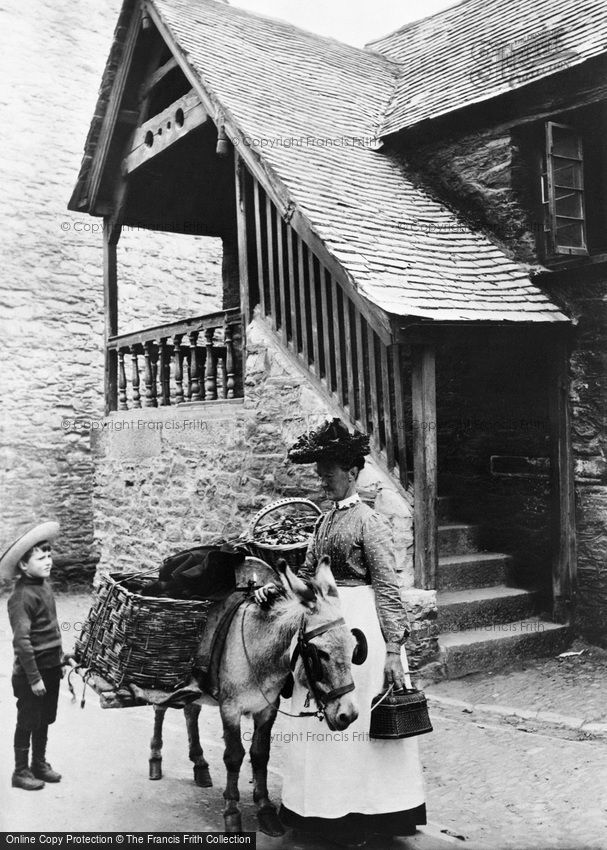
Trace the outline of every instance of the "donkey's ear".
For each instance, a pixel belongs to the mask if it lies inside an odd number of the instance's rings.
[[[338,590],[330,566],[330,558],[325,555],[320,560],[317,566],[315,577],[316,582],[320,589],[323,596],[328,597],[338,597]]]
[[[284,559],[279,559],[276,566],[282,584],[287,594],[294,595],[304,604],[308,605],[314,602],[316,597],[313,589],[299,578],[292,571]]]

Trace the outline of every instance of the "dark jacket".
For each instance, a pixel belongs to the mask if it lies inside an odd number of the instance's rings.
[[[45,579],[36,579],[23,575],[17,581],[8,602],[8,612],[13,634],[13,645],[15,653],[13,673],[25,675],[31,685],[41,680],[40,670],[60,665],[62,660],[61,634],[57,618],[54,596],[49,582]]]

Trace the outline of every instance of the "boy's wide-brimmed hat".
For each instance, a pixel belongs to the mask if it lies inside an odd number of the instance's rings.
[[[58,535],[60,526],[58,522],[54,521],[48,521],[32,527],[25,531],[21,536],[11,543],[0,557],[0,578],[8,579],[16,576],[18,563],[26,553],[35,546],[45,541],[51,541]]]
[[[347,465],[370,453],[369,437],[357,431],[350,433],[348,429],[340,419],[334,418],[323,423],[318,429],[302,434],[288,452],[288,457],[292,462],[302,464],[314,463],[319,461],[343,463]]]

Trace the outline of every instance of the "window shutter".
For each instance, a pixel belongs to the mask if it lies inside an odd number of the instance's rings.
[[[583,163],[582,137],[571,127],[553,122],[546,122],[546,170],[542,177],[542,201],[544,205],[545,225],[548,252],[560,254],[587,254],[584,202]]]

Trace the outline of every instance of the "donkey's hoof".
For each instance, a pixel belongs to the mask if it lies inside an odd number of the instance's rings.
[[[158,758],[150,758],[149,761],[149,780],[158,780],[162,778],[162,759]]]
[[[240,813],[230,813],[224,815],[225,831],[228,833],[238,833],[242,832],[242,824],[241,817]]]
[[[281,821],[274,806],[270,805],[262,808],[257,812],[257,815],[260,831],[269,836],[276,837],[284,835],[286,830]]]
[[[211,778],[208,766],[194,765],[193,769],[195,785],[205,788],[214,786]]]

